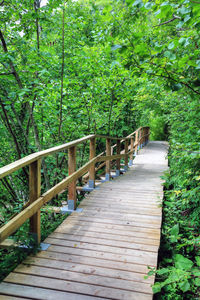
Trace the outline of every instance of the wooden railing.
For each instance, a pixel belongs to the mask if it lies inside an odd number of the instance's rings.
[[[24,207],[24,209],[16,215],[4,225],[0,229],[0,243],[15,232],[28,219],[30,219],[30,232],[34,234],[37,243],[39,244],[41,239],[40,220],[40,208],[61,192],[67,188],[68,188],[68,205],[71,200],[74,209],[76,209],[76,184],[78,179],[88,172],[89,172],[89,179],[90,187],[95,187],[95,164],[99,162],[104,162],[106,166],[106,180],[110,180],[111,165],[111,161],[116,160],[116,173],[120,175],[120,161],[123,157],[125,166],[125,170],[128,169],[128,158],[132,159],[134,153],[137,153],[138,148],[147,143],[149,139],[150,131],[149,127],[141,127],[126,137],[122,138],[99,135],[89,135],[77,140],[39,152],[30,155],[1,168],[0,169],[0,179],[26,166],[29,166],[29,200]],[[41,196],[41,159],[54,153],[62,151],[68,149],[68,176],[60,182],[43,194]],[[90,148],[89,161],[76,171],[76,147],[80,144],[88,140],[90,141]],[[96,156],[96,138],[102,138],[106,139],[106,151]],[[123,153],[121,153],[121,144],[125,142]],[[116,145],[111,146],[111,140],[116,140]],[[113,150],[116,146],[116,154],[113,155]]]

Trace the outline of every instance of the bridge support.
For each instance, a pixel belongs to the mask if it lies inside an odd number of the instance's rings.
[[[110,164],[111,166],[110,160],[107,160],[106,163],[106,168],[105,181],[110,181],[111,178],[110,173]],[[107,138],[106,141],[106,154],[107,156],[111,156],[111,142],[110,138]]]
[[[120,176],[120,159],[117,159],[116,162],[116,176]],[[121,144],[120,140],[117,140],[116,147],[117,154],[120,154],[121,150]]]
[[[76,208],[76,198],[77,200],[76,191],[76,181],[73,181],[73,182],[69,184],[68,189],[68,210],[71,211],[75,210]],[[68,148],[68,171],[69,175],[73,174],[76,170],[76,148],[75,146]]]
[[[32,203],[37,200],[40,196],[41,190],[41,159],[38,159],[29,165],[29,199],[30,203]],[[36,244],[40,244],[41,238],[41,229],[40,214],[40,210],[34,214],[30,219],[30,234],[33,238],[33,239]]]

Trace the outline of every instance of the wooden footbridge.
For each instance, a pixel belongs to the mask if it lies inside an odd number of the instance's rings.
[[[39,251],[35,256],[30,256],[11,273],[4,280],[0,285],[0,299],[65,299],[76,300],[109,299],[140,300],[152,299],[152,291],[151,286],[154,281],[154,277],[143,279],[148,272],[148,266],[156,268],[160,236],[162,213],[161,206],[163,195],[162,181],[160,177],[167,168],[167,142],[148,142],[149,128],[143,126],[124,139],[91,135],[70,143],[33,154],[9,165],[0,170],[0,178],[9,174],[29,164],[29,176],[30,198],[23,210],[0,229],[0,240],[2,244],[6,242],[7,237],[12,234],[30,217],[30,231],[34,233],[40,244],[40,208],[63,190],[68,188],[68,209],[75,209],[67,219],[45,240],[46,250]],[[50,154],[68,149],[69,157],[68,161],[69,167],[68,177],[44,194],[40,196],[40,171],[41,159]],[[86,140],[90,140],[90,161],[76,171],[76,146]],[[76,184],[78,177],[85,175],[89,179],[87,189],[92,191],[84,198],[76,211]],[[106,138],[106,152],[96,156],[95,151],[96,138]],[[95,180],[95,173],[100,169],[105,165],[105,182],[96,187]],[[112,176],[111,161],[116,165],[116,177],[110,181]],[[122,171],[120,167],[123,158],[125,174],[118,176]],[[111,140],[116,140],[116,144],[112,145]],[[138,154],[133,161],[133,153]]]

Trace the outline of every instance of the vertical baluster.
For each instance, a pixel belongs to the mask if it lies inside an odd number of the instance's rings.
[[[110,164],[111,166],[110,160],[107,160],[106,163],[106,169],[105,180],[108,181],[110,180]],[[111,141],[108,137],[106,140],[106,156],[110,156],[111,154]]]
[[[130,151],[132,152],[129,156],[129,166],[132,166],[133,164],[133,158],[134,144],[134,139],[132,136],[130,141],[131,143],[130,144],[131,148],[130,146]]]
[[[40,197],[41,191],[41,159],[37,159],[39,160],[35,161],[29,165],[29,199],[30,203],[32,203]],[[40,209],[38,212],[33,215],[30,219],[30,232],[32,235],[34,239],[37,244],[40,244],[41,240],[41,228],[40,213]]]
[[[95,164],[94,164],[90,167],[89,172],[89,188],[95,188]],[[96,154],[96,140],[95,138],[91,138],[90,141],[90,157],[89,155],[90,160],[94,158]]]
[[[125,154],[126,154],[125,158],[125,162],[124,171],[127,171],[128,169],[128,147],[129,139],[126,139],[125,142]]]
[[[148,131],[148,127],[145,127],[145,146],[148,142],[148,135],[147,137]]]
[[[135,133],[135,157],[138,153],[138,129]]]
[[[150,138],[150,127],[148,127],[148,137],[147,142],[149,142]]]
[[[116,160],[116,176],[119,176],[120,174],[120,158]],[[117,149],[117,154],[120,154],[121,150],[121,145],[120,140],[117,140],[117,147],[116,151]]]
[[[68,189],[68,209],[71,210],[75,210],[76,208],[76,180],[69,184]],[[68,149],[68,171],[69,175],[73,174],[76,170],[76,147],[73,146]]]
[[[141,147],[141,129],[139,129],[138,132],[138,151]]]
[[[141,148],[143,148],[144,144],[143,146],[144,136],[144,128],[141,128]]]

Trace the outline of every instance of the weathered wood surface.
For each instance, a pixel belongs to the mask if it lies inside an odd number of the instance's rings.
[[[167,151],[167,144],[163,142],[150,142],[139,154],[134,161],[134,165],[124,175],[102,185],[87,196],[81,203],[82,213],[73,212],[44,242],[52,244],[46,251],[41,251],[35,256],[30,256],[10,274],[6,278],[0,286],[0,299],[15,299],[19,297],[23,299],[62,299],[79,300],[102,299],[147,300],[152,298],[151,284],[153,284],[154,278],[143,279],[148,270],[147,266],[156,267],[158,251],[160,240],[160,231],[162,215],[161,206],[163,194],[162,183],[160,177],[167,168],[167,160],[165,159]]]

